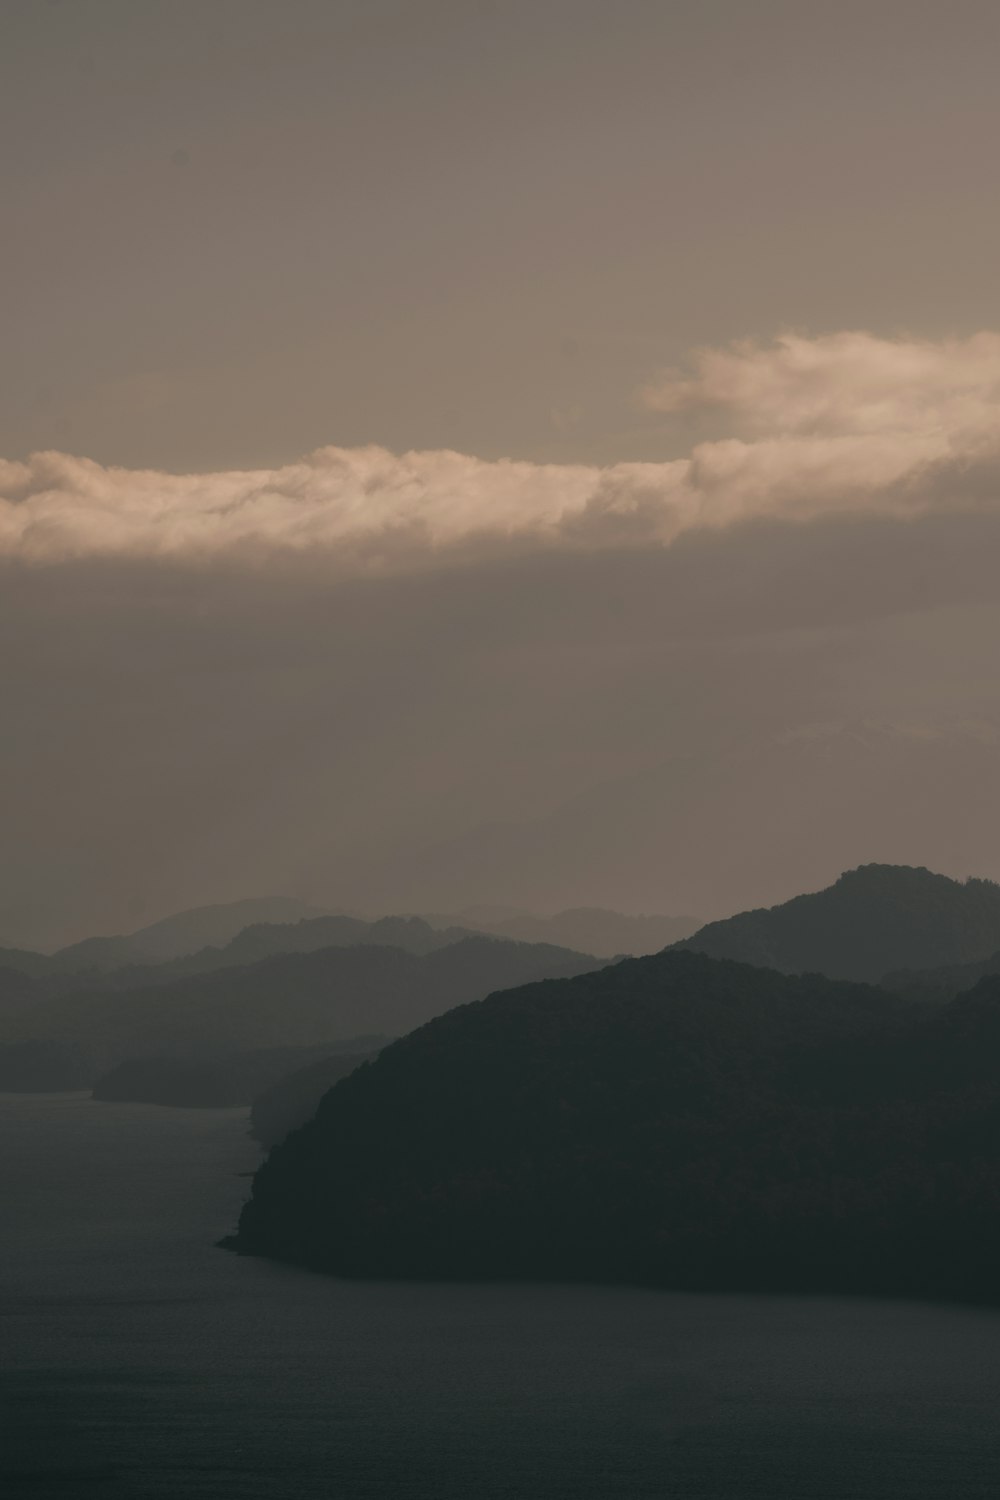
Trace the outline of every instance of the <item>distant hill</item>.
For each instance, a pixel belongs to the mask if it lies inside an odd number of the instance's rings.
[[[16,968],[0,966],[0,1017],[16,1012],[32,1002],[38,997],[39,989],[37,982],[27,973]]]
[[[32,978],[41,976],[50,971],[52,961],[50,956],[34,951],[17,948],[0,948],[0,971],[7,973],[18,973]]]
[[[748,911],[704,926],[680,945],[689,950],[790,973],[818,972],[830,977],[876,982],[887,973],[905,968],[921,969],[978,960],[1000,948],[1000,885],[984,880],[956,881],[919,867],[870,864],[845,873],[828,889],[800,896],[772,908]]]
[[[191,908],[155,922],[131,934],[129,940],[148,960],[161,961],[186,955],[205,947],[225,945],[251,924],[268,923],[290,924],[327,915],[322,908],[289,896],[255,898]]]
[[[183,978],[246,965],[272,956],[314,952],[333,947],[396,947],[419,956],[433,952],[476,934],[454,927],[438,931],[418,917],[387,917],[371,921],[347,916],[324,916],[291,923],[256,923],[244,929],[223,947],[208,947],[176,959],[154,964],[131,964],[101,976],[101,986],[122,990],[169,983]],[[54,987],[60,992],[80,988],[80,975],[71,986],[63,982]]]
[[[974,987],[980,980],[1000,974],[1000,950],[985,958],[971,963],[947,965],[936,968],[919,970],[904,969],[885,975],[880,982],[882,987],[918,1001],[929,1002],[945,1002]]]
[[[0,1092],[21,1092],[77,1091],[90,1087],[94,1074],[94,1063],[89,1049],[76,1043],[45,1039],[0,1042]]]
[[[91,1079],[129,1059],[149,1056],[320,1045],[360,1035],[400,1035],[452,1006],[532,979],[581,973],[595,966],[595,958],[547,945],[519,944],[491,937],[474,937],[421,956],[390,947],[333,947],[310,953],[277,955],[251,964],[128,990],[79,990],[0,1019],[0,1043],[51,1041],[79,1048],[92,1060]]]
[[[418,917],[388,916],[373,920],[341,915],[328,915],[292,923],[257,923],[242,930],[223,950],[228,961],[247,962],[276,953],[309,952],[323,948],[360,945],[397,947],[418,955],[424,955],[477,934],[470,928],[452,924],[440,930]]]
[[[23,949],[0,948],[0,965],[37,977],[103,974],[130,965],[156,964],[193,953],[202,948],[227,944],[242,930],[254,923],[290,923],[325,915],[321,909],[288,897],[269,897],[200,907],[181,912],[126,935],[89,937],[47,955]]]
[[[450,1011],[383,1051],[324,1096],[315,1119],[277,1145],[257,1173],[232,1246],[343,1275],[620,1281],[676,1288],[1000,1299],[996,1270],[1000,1239],[1000,1073],[1000,981],[944,1007],[918,1006],[868,986],[780,974],[675,950],[559,982],[537,983]]]
[[[250,1115],[251,1134],[268,1150],[312,1118],[323,1096],[338,1082],[362,1064],[378,1055],[380,1044],[367,1051],[340,1051],[286,1074],[260,1092],[252,1101]]]
[[[254,923],[290,923],[325,915],[320,909],[286,896],[250,899],[189,909],[163,919],[126,936],[89,938],[59,950],[52,957],[52,970],[62,973],[89,971],[107,972],[128,965],[158,963],[186,956],[206,947],[215,947],[229,943],[243,930]]]
[[[639,956],[658,951],[694,932],[701,924],[693,917],[654,915],[629,915],[598,907],[576,907],[546,917],[524,912],[497,915],[473,910],[450,917],[428,915],[427,920],[436,926],[453,923],[521,941],[553,943],[605,957],[628,955]]]
[[[110,971],[126,964],[155,961],[130,935],[89,937],[48,955],[42,974],[47,977],[56,976],[94,975]]]
[[[311,952],[334,946],[394,946],[422,955],[477,934],[461,926],[436,929],[420,918],[390,916],[371,921],[344,915],[324,915],[285,922],[254,922],[242,928],[222,946],[208,946],[171,958],[149,958],[133,937],[88,939],[49,956],[24,950],[0,950],[0,1006],[5,996],[5,973],[19,974],[32,981],[34,987],[9,983],[11,992],[19,988],[21,999],[54,997],[85,988],[125,990],[168,983],[182,978],[246,964],[277,954]],[[247,908],[263,904],[247,902],[236,905]],[[223,910],[235,918],[232,907]]]
[[[345,1075],[385,1039],[363,1038],[352,1044],[344,1044],[344,1050],[331,1059],[329,1046],[302,1048],[276,1048],[247,1051],[227,1051],[197,1055],[165,1055],[128,1059],[97,1079],[93,1087],[93,1098],[104,1101],[135,1102],[186,1108],[230,1108],[250,1105],[254,1098],[292,1073],[296,1076],[306,1064],[339,1064],[339,1076]]]

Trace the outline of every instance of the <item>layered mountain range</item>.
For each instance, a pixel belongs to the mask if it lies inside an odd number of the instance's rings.
[[[0,1020],[0,1087],[20,1087],[22,1075],[31,1076],[30,1088],[61,1087],[68,1075],[78,1088],[128,1060],[162,1056],[219,1058],[220,1053],[331,1046],[360,1035],[400,1035],[450,1007],[528,980],[586,972],[599,960],[545,944],[522,944],[478,935],[447,943],[424,954],[373,944],[319,948],[311,952],[279,953],[253,962],[127,987],[101,983],[20,1004]]]
[[[98,1098],[186,1105],[251,1105],[251,1129],[269,1152],[232,1245],[342,1274],[580,1278],[728,1289],[842,1290],[993,1299],[1000,1234],[997,1161],[1000,1123],[1000,887],[986,880],[955,881],[922,868],[869,865],[848,871],[826,889],[708,924],[653,955],[609,963],[583,951],[468,932],[464,919],[502,926],[524,915],[469,910],[456,920],[313,915],[250,923],[217,942],[150,962],[74,971],[63,955],[12,955],[0,978],[0,1088],[93,1088]],[[598,933],[599,912],[563,915]],[[187,942],[205,933],[206,923],[186,913]]]

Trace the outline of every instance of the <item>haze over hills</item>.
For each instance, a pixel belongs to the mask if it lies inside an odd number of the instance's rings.
[[[676,949],[563,981],[537,983],[453,1010],[392,1045],[333,1087],[312,1121],[276,1147],[257,1173],[232,1246],[342,1275],[623,1281],[693,1289],[842,1292],[997,1300],[1000,1200],[995,1164],[1000,1142],[1000,981],[989,981],[946,1008],[915,1005],[868,986],[773,972]]]
[[[101,1101],[150,1103],[187,1108],[230,1108],[250,1105],[262,1094],[269,1098],[272,1087],[299,1077],[303,1069],[311,1076],[319,1067],[329,1086],[383,1046],[388,1038],[362,1037],[336,1044],[297,1048],[284,1047],[253,1050],[232,1050],[191,1055],[162,1055],[128,1059],[94,1081],[93,1098]],[[311,1108],[302,1118],[311,1116]]]
[[[102,976],[102,983],[118,989],[131,989],[145,985],[167,983],[174,980],[231,967],[241,967],[267,957],[297,953],[309,953],[332,947],[395,947],[422,956],[478,934],[459,926],[438,930],[416,917],[385,917],[370,921],[352,916],[326,915],[285,923],[257,922],[243,929],[223,947],[207,947],[181,957],[153,965],[129,965]]]
[[[995,805],[999,731],[995,724],[929,727],[918,732],[866,720],[812,724],[778,735],[729,736],[717,750],[678,755],[631,774],[607,779],[537,818],[520,822],[493,822],[395,859],[391,870],[359,864],[350,875],[359,900],[407,910],[459,910],[473,891],[478,901],[543,910],[586,905],[719,915],[783,901],[800,891],[825,887],[840,871],[865,863],[930,864],[960,878],[997,871],[996,845],[989,819],[970,816],[969,808]]]
[[[437,926],[453,923],[521,941],[553,943],[606,957],[626,955],[637,956],[658,951],[695,931],[701,924],[694,917],[657,915],[628,915],[604,908],[588,906],[573,908],[544,917],[524,911],[515,912],[485,908],[471,908],[450,916],[427,914],[426,920]]]
[[[183,947],[204,930],[224,931],[256,909],[282,909],[283,898],[205,909],[183,913],[156,926],[158,933],[149,940],[150,928],[126,937],[89,939],[51,955],[22,950],[0,950],[0,1017],[32,1003],[83,989],[133,990],[250,963],[269,956],[359,945],[399,947],[414,954],[426,954],[478,934],[498,936],[515,941],[546,944],[604,957],[658,950],[696,927],[694,919],[653,916],[633,917],[601,909],[580,909],[545,918],[523,913],[496,915],[474,910],[457,917],[389,916],[371,919],[338,913],[301,917],[287,921],[253,921],[224,943],[154,960],[145,956],[146,951]]]
[[[1000,948],[1000,884],[978,879],[956,881],[923,868],[871,864],[846,872],[828,889],[799,896],[776,907],[745,912],[706,925],[679,945],[708,955],[791,973],[818,972],[832,978],[877,981],[892,970],[916,970],[983,959]]]
[[[164,1054],[182,1055],[322,1045],[361,1035],[400,1035],[452,1006],[531,979],[582,973],[594,967],[598,959],[548,945],[519,943],[478,935],[421,956],[387,946],[328,947],[312,953],[279,954],[247,965],[127,990],[80,990],[26,1007],[0,1022],[0,1075],[8,1080],[23,1058],[26,1043],[37,1050],[28,1054],[35,1086],[39,1088],[39,1043],[48,1048],[61,1075],[73,1067],[90,1080],[127,1059]]]
[[[223,946],[208,946],[176,957],[155,961],[137,961],[131,946],[132,938],[92,938],[50,956],[18,950],[0,950],[8,968],[0,968],[0,997],[5,974],[18,974],[24,993],[50,997],[87,987],[130,989],[246,964],[271,955],[314,951],[331,946],[394,946],[421,955],[476,934],[465,928],[434,929],[417,917],[387,917],[370,921],[352,916],[324,915],[285,922],[255,922],[239,931]],[[24,988],[24,978],[35,982],[37,989]],[[187,929],[192,936],[200,924],[192,922]]]
[[[707,953],[796,973],[812,969],[836,977],[878,980],[885,973],[987,960],[1000,947],[1000,889],[992,882],[972,879],[962,883],[919,867],[868,865],[847,872],[825,890],[798,896],[776,907],[743,912],[689,931],[694,919],[664,916],[629,916],[599,908],[575,908],[546,917],[501,908],[471,907],[454,916],[364,918],[329,914],[285,922],[257,921],[242,928],[226,943],[155,962],[129,962],[104,971],[99,965],[119,959],[136,946],[176,948],[206,929],[230,928],[249,913],[276,902],[243,903],[183,914],[156,926],[167,931],[151,941],[142,933],[119,939],[91,939],[49,956],[24,950],[0,950],[0,1017],[81,989],[120,991],[142,990],[249,964],[266,957],[354,946],[396,947],[423,956],[484,931],[512,940],[540,943],[549,935],[566,939],[554,945],[606,957],[661,948],[678,941]]]
[[[0,964],[35,975],[71,975],[109,972],[126,966],[156,964],[194,953],[200,949],[228,944],[244,929],[254,923],[287,924],[325,915],[322,909],[288,896],[255,898],[197,907],[174,914],[128,934],[89,937],[48,954],[17,948],[0,948]]]
[[[42,993],[52,995],[99,980],[102,986],[129,988],[247,963],[272,954],[315,951],[324,947],[362,945],[397,946],[419,955],[478,934],[499,936],[522,942],[545,943],[603,956],[656,951],[699,926],[694,918],[651,915],[631,916],[601,908],[581,908],[544,917],[525,912],[492,913],[479,907],[455,915],[362,917],[341,913],[321,913],[281,897],[192,910],[129,936],[89,938],[49,955],[22,949],[0,949],[0,999],[6,971],[38,979]],[[286,903],[293,913],[285,920],[251,917],[254,910],[281,910]],[[235,927],[233,934],[205,945],[189,946],[205,930],[225,934]],[[306,915],[294,915],[301,906]]]
[[[244,898],[238,901],[200,906],[176,913],[146,926],[131,934],[130,941],[152,960],[166,960],[194,952],[204,947],[225,945],[251,924],[288,924],[328,915],[322,907],[287,896]]]

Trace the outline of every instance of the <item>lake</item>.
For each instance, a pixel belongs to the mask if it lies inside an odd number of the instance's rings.
[[[344,1282],[221,1252],[212,1243],[233,1227],[259,1152],[247,1135],[247,1113],[99,1104],[82,1095],[1,1095],[0,1487],[5,1497],[204,1497],[208,1500],[336,1500],[380,1496],[418,1500],[478,1500],[482,1497],[675,1497],[679,1500],[919,1500],[923,1497],[995,1498],[1000,1491],[1000,1313],[872,1300],[694,1296],[611,1288]]]

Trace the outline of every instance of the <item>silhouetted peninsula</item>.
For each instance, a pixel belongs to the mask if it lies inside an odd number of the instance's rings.
[[[340,1274],[387,1277],[584,1279],[653,1284],[676,1288],[868,1293],[993,1299],[999,1295],[1000,1194],[995,1167],[1000,1140],[1000,984],[990,981],[948,1007],[918,1006],[867,986],[780,974],[672,950],[569,980],[531,985],[452,1011],[392,1045],[332,1088],[314,1120],[276,1147],[258,1173],[231,1246]]]

